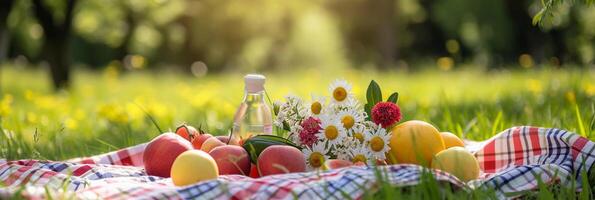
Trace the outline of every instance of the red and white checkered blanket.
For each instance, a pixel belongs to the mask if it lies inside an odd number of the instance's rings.
[[[50,195],[58,198],[107,199],[292,199],[330,199],[361,198],[366,191],[372,191],[378,187],[378,171],[371,167],[352,167],[320,172],[308,172],[268,176],[255,179],[238,175],[224,175],[215,180],[207,181],[184,187],[175,187],[170,179],[146,175],[143,166],[142,155],[146,144],[142,144],[113,152],[86,158],[79,158],[65,161],[16,160],[11,162],[0,158],[0,198],[17,195],[32,199],[40,199]],[[581,171],[585,170],[589,175],[595,159],[595,143],[574,133],[558,129],[530,127],[512,127],[483,142],[469,142],[466,147],[472,151],[479,161],[482,172],[481,178],[464,184],[453,176],[441,171],[431,170],[437,180],[458,188],[468,189],[487,187],[494,189],[501,199],[526,191],[536,189],[540,179],[543,183],[569,185],[573,180],[580,190],[581,182]],[[390,165],[377,168],[387,175],[383,179],[396,187],[417,185],[425,169],[415,165]]]

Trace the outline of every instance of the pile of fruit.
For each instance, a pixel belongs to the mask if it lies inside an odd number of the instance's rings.
[[[295,96],[288,96],[285,103],[276,102],[274,107],[275,123],[277,134],[287,136],[260,135],[239,139],[229,136],[214,136],[187,125],[182,125],[176,129],[175,133],[165,133],[152,140],[147,146],[143,156],[147,174],[164,177],[171,177],[175,185],[181,186],[216,178],[220,175],[235,174],[256,177],[278,174],[332,169],[349,166],[371,166],[391,164],[415,164],[448,172],[465,182],[479,178],[480,169],[476,158],[464,148],[464,142],[454,134],[447,132],[440,132],[428,122],[414,120],[398,123],[402,117],[397,102],[399,93],[393,92],[386,101],[382,101],[382,93],[378,84],[372,80],[367,91],[367,103],[362,108],[351,92],[351,86],[345,81],[337,81],[330,86],[330,102],[326,104],[325,97],[314,97],[308,104]]]
[[[249,176],[255,178],[268,175],[287,173],[302,172],[306,171],[305,159],[300,149],[284,138],[270,135],[261,135],[252,137],[244,141],[231,141],[228,136],[214,136],[188,125],[182,125],[176,129],[176,133],[163,133],[149,142],[143,155],[143,160],[147,174],[162,177],[171,177],[174,184],[178,186],[183,186],[206,180],[215,179],[220,175],[229,175],[233,174]]]
[[[145,150],[143,157],[146,172],[150,175],[165,177],[171,177],[174,184],[178,186],[183,186],[206,180],[215,179],[220,175],[229,175],[233,174],[249,176],[254,178],[276,174],[302,172],[307,171],[306,159],[300,148],[285,138],[269,135],[260,135],[249,138],[241,144],[237,141],[230,141],[228,136],[214,136],[187,125],[182,125],[173,133],[164,133],[150,141]],[[391,150],[387,155],[389,164],[416,164],[448,172],[465,182],[478,178],[479,174],[479,166],[475,157],[464,148],[464,142],[455,135],[448,132],[440,132],[430,124],[422,121],[413,120],[402,123],[392,129],[390,141]],[[322,163],[322,170],[333,169],[350,166],[365,166],[363,162],[353,162],[337,159],[330,159]]]

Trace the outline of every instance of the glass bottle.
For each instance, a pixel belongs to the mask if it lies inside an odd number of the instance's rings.
[[[265,101],[264,84],[266,79],[265,76],[257,74],[249,74],[244,77],[245,83],[245,93],[244,98],[234,117],[234,121],[231,139],[243,145],[243,141],[248,138],[256,135],[265,134],[272,134],[272,114],[269,105],[267,105]]]

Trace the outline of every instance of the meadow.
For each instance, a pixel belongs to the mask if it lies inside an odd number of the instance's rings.
[[[185,123],[199,127],[215,135],[227,134],[236,108],[243,98],[243,73],[233,73],[196,77],[176,72],[143,70],[131,72],[109,67],[101,71],[76,70],[71,90],[54,92],[49,85],[49,77],[44,70],[7,65],[2,67],[0,117],[2,127],[0,157],[11,159],[36,158],[55,160],[92,155],[146,142],[163,131],[173,130],[178,124]],[[399,105],[403,113],[403,121],[414,119],[428,121],[442,131],[449,131],[469,140],[484,140],[509,127],[520,125],[563,128],[578,133],[591,139],[595,138],[595,71],[584,69],[520,69],[516,70],[484,71],[469,69],[446,71],[431,70],[412,72],[397,71],[381,72],[377,71],[312,69],[293,72],[278,72],[264,73],[268,78],[265,86],[272,101],[281,100],[288,94],[295,94],[308,101],[311,94],[328,95],[328,84],[339,77],[351,83],[360,102],[365,103],[365,90],[370,80],[376,80],[384,91],[398,91],[400,95]]]
[[[0,121],[2,133],[0,137],[0,158],[13,159],[38,159],[61,160],[76,157],[95,155],[148,141],[164,131],[170,131],[182,123],[193,125],[215,135],[227,134],[232,124],[231,120],[243,96],[243,73],[229,73],[196,77],[178,72],[142,70],[128,71],[110,67],[100,71],[76,70],[72,87],[68,90],[55,92],[49,85],[49,77],[44,69],[5,65],[0,70],[1,80]],[[442,131],[450,131],[463,138],[471,140],[484,140],[509,127],[520,125],[561,128],[583,135],[591,140],[595,140],[595,71],[581,68],[563,69],[554,68],[498,70],[486,72],[469,67],[450,71],[426,70],[412,72],[398,71],[368,71],[348,69],[315,69],[287,72],[276,72],[264,73],[267,77],[266,89],[271,101],[282,100],[287,93],[297,95],[308,101],[311,94],[328,95],[328,84],[340,77],[352,83],[354,92],[361,103],[365,103],[365,90],[370,80],[376,80],[387,96],[392,90],[400,93],[399,105],[403,113],[402,121],[417,119],[430,122]],[[448,198],[472,198],[477,199],[494,198],[490,190],[475,190],[470,193],[446,189],[429,177],[419,186],[396,190],[382,181],[379,192],[369,193],[364,198],[393,198],[397,197],[423,199]],[[578,197],[589,198],[590,190],[586,190],[578,195],[570,188],[542,185],[537,193],[530,193],[528,197],[551,199],[563,197],[574,198]]]

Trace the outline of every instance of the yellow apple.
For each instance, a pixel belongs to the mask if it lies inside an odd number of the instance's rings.
[[[188,150],[177,157],[172,166],[171,171],[171,176],[173,183],[177,186],[183,186],[188,185],[202,181],[209,180],[217,178],[219,174],[217,165],[214,159],[207,153],[203,151],[199,150]]]
[[[467,182],[478,178],[480,173],[479,164],[476,158],[470,152],[465,149],[461,147],[453,147],[442,151],[437,154],[432,162],[432,168],[439,169],[447,172],[455,176],[464,182]]]

